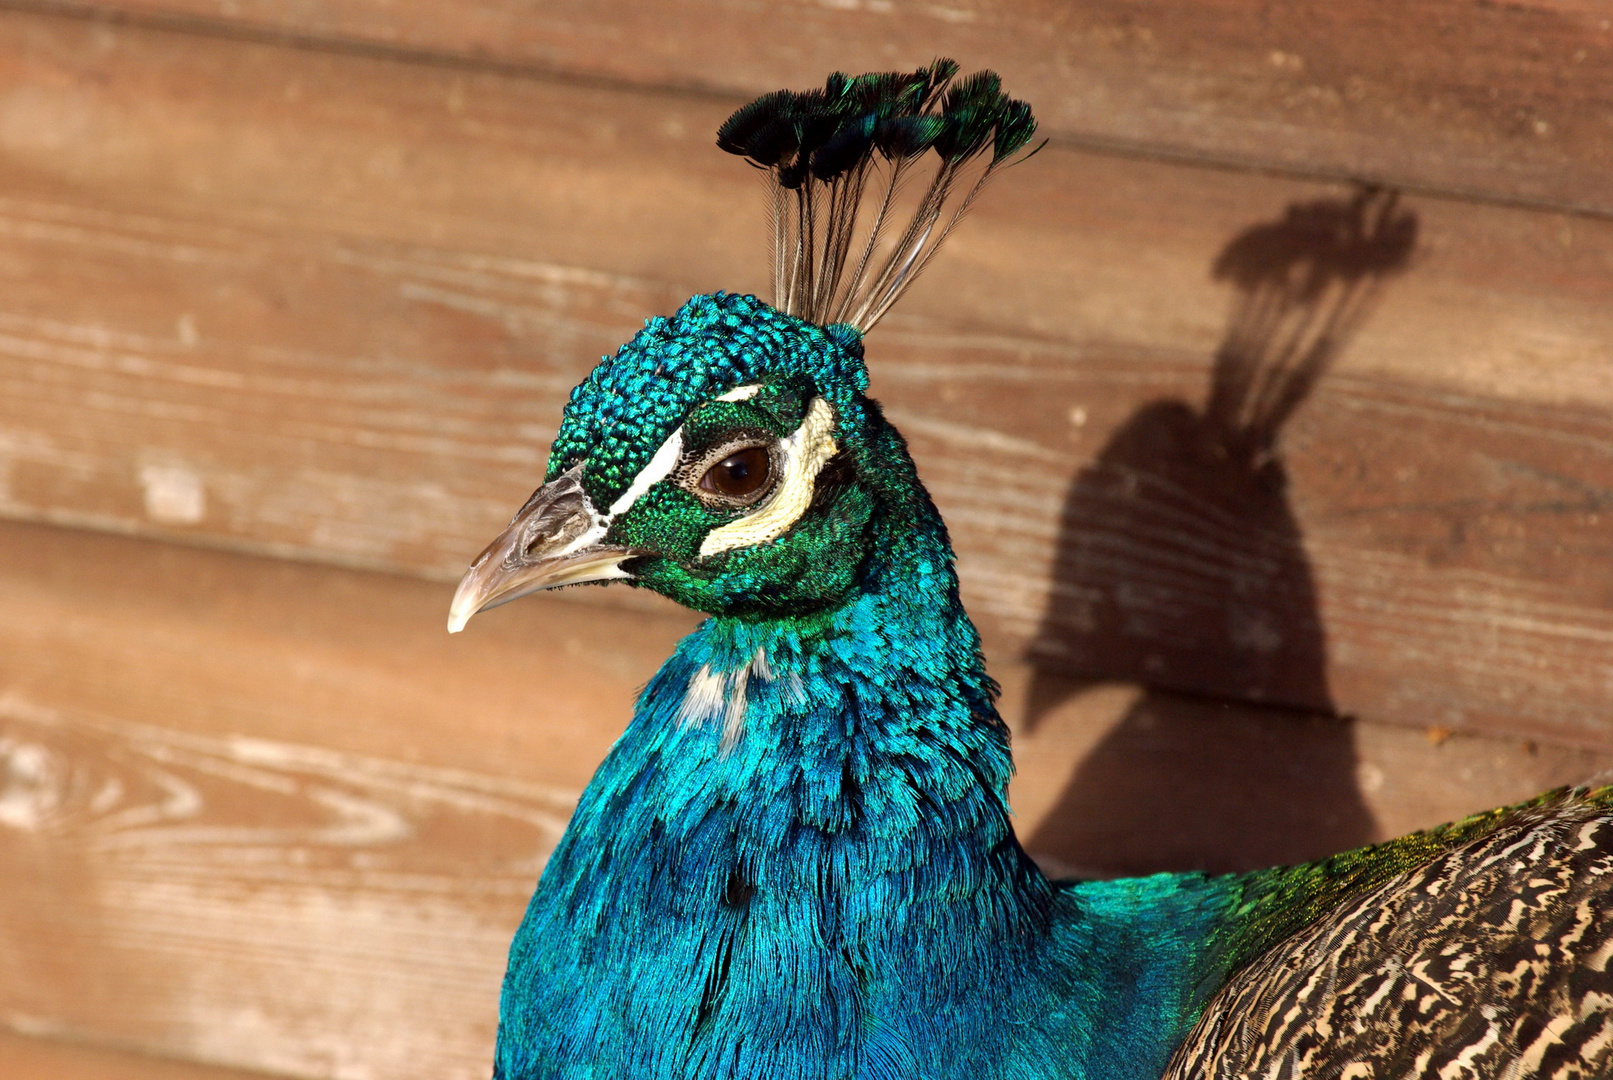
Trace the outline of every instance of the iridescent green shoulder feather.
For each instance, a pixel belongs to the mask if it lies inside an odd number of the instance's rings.
[[[1478,813],[1457,821],[1306,864],[1273,868],[1242,875],[1242,898],[1230,912],[1219,940],[1209,944],[1226,959],[1228,971],[1237,971],[1263,952],[1348,902],[1438,858],[1494,833],[1508,822],[1580,807],[1613,811],[1612,785],[1589,789],[1558,788],[1526,802]]]
[[[1537,799],[1313,864],[1248,876],[1246,894],[1223,931],[1232,976],[1209,1001],[1165,1072],[1165,1080],[1243,1080],[1299,1076],[1438,1077],[1442,1080],[1487,1080],[1492,1077],[1600,1077],[1613,1070],[1613,788],[1555,790]]]

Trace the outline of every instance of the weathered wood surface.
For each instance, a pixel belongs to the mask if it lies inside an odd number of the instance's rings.
[[[1596,0],[1438,0],[1410,5],[1392,0],[1356,0],[1335,4],[1274,4],[1248,0],[1103,0],[1075,5],[1054,0],[954,0],[942,5],[895,0],[741,3],[730,0],[575,0],[537,5],[511,0],[485,0],[447,5],[424,0],[339,0],[294,4],[262,0],[73,0],[65,9],[130,13],[194,28],[255,29],[311,41],[368,44],[629,82],[750,95],[782,85],[810,86],[831,70],[866,70],[923,64],[938,53],[1003,72],[1016,94],[1034,102],[1049,131],[1067,139],[1170,156],[1359,178],[1606,213],[1612,209],[1613,16]]]
[[[0,1074],[11,1080],[254,1080],[264,1074],[198,1065],[194,1063],[66,1043],[52,1039],[11,1034],[0,1029]]]
[[[1604,513],[1613,481],[1613,223],[1430,199],[1404,200],[1392,217],[1415,220],[1415,250],[1382,280],[1375,307],[1340,331],[1329,368],[1297,409],[1267,423],[1268,444],[1235,450],[1204,401],[1238,364],[1278,367],[1283,339],[1306,317],[1338,310],[1337,291],[1262,321],[1290,257],[1267,242],[1294,222],[1384,208],[1328,186],[1094,155],[1054,145],[992,193],[906,307],[869,341],[876,388],[908,435],[959,542],[969,603],[996,639],[1071,671],[1399,721],[1612,746],[1613,614]],[[761,287],[761,198],[749,169],[709,147],[722,102],[15,13],[0,23],[0,514],[452,577],[535,484],[564,392],[596,357],[694,289]]]
[[[625,721],[633,694],[691,623],[678,611],[626,612],[542,596],[485,614],[454,638],[441,629],[449,590],[429,582],[11,522],[0,527],[0,877],[0,1020],[16,1029],[291,1075],[377,1079],[485,1077],[505,947],[539,869],[581,787]],[[1115,684],[1084,685],[997,661],[1022,770],[1012,793],[1026,842],[1061,865],[1101,873],[1188,867],[1222,869],[1316,856],[1577,781],[1613,764],[1613,754],[1458,736],[1436,741],[1417,731],[1232,706]]]
[[[505,947],[535,877],[567,818],[577,785],[615,733],[610,726],[630,699],[632,676],[612,675],[645,636],[641,621],[618,616],[608,638],[534,621],[520,642],[496,628],[466,648],[417,616],[440,609],[440,589],[419,585],[392,591],[383,581],[57,531],[12,529],[5,536],[3,687],[0,691],[0,857],[7,886],[0,896],[0,1015],[15,1025],[205,1061],[318,1077],[485,1077]]]

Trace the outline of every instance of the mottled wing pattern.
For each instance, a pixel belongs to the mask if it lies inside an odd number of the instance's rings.
[[[1334,1080],[1532,1080],[1613,1078],[1613,813],[1607,806],[1560,804],[1527,811],[1484,836],[1386,882],[1278,945],[1233,977],[1215,997],[1166,1070],[1165,1080]]]

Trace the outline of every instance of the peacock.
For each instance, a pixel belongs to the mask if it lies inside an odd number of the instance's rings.
[[[949,536],[901,437],[869,394],[863,338],[919,275],[989,181],[1034,152],[1035,117],[990,71],[966,76],[941,59],[918,71],[829,77],[821,90],[767,93],[722,123],[717,145],[764,171],[773,204],[774,300],[721,292],[695,296],[669,317],[656,317],[571,392],[541,486],[467,571],[451,603],[451,633],[480,610],[555,586],[626,581],[708,615],[641,691],[629,724],[585,790],[514,938],[500,1000],[495,1080],[733,1078],[737,1080],[1185,1080],[1189,1078],[1584,1078],[1613,1076],[1613,787],[1571,789],[1314,863],[1225,876],[1178,872],[1124,880],[1050,881],[1017,842],[1006,797],[1012,756],[976,631],[961,605]]]

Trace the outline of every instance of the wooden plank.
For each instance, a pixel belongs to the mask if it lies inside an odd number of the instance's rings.
[[[442,632],[443,587],[34,527],[3,529],[0,853],[8,886],[0,900],[0,1019],[11,1025],[175,1056],[309,1077],[485,1077],[506,946],[541,864],[567,818],[574,795],[619,729],[638,684],[688,621],[540,605],[462,641]]]
[[[1187,869],[1226,872],[1304,861],[1431,826],[1484,806],[1505,805],[1559,785],[1581,783],[1595,776],[1612,777],[1613,754],[1561,746],[1409,729],[1194,698],[1124,683],[1082,683],[1021,665],[1003,665],[1003,710],[1014,728],[1018,769],[1012,797],[1026,846],[1050,869],[1101,877]]]
[[[448,589],[430,582],[10,522],[0,525],[0,872],[0,1016],[9,1027],[158,1054],[308,1077],[485,1077],[505,945],[573,798],[626,719],[634,693],[692,622],[682,612],[631,613],[541,596],[480,616],[462,636],[442,632]],[[1233,706],[1112,683],[1087,685],[996,658],[1021,769],[1012,792],[1023,836],[1052,863],[1098,873],[1189,867],[1225,869],[1317,856],[1578,780],[1613,764],[1613,754],[1457,736],[1433,742],[1421,732]]]
[[[703,289],[757,290],[765,285],[763,202],[751,170],[709,145],[724,104],[367,58],[314,53],[12,13],[2,20],[0,144],[8,193],[77,197],[106,210],[145,211],[158,231],[175,219],[257,227],[292,241],[358,240],[524,259]],[[1066,341],[1108,341],[1209,354],[1226,322],[1226,291],[1209,280],[1212,261],[1235,234],[1335,188],[1088,155],[1054,146],[990,194],[904,307],[907,316]],[[1386,299],[1387,309],[1364,330],[1354,361],[1395,375],[1554,401],[1600,402],[1609,395],[1602,349],[1610,335],[1607,224],[1427,200],[1418,203],[1423,240],[1417,266]],[[152,329],[174,334],[171,317]],[[260,325],[277,310],[264,302]]]
[[[929,484],[952,526],[971,610],[990,628],[1063,669],[1403,722],[1607,744],[1605,710],[1613,616],[1603,575],[1612,426],[1606,417],[1423,391],[1335,374],[1287,431],[1285,457],[1261,463],[1228,458],[1197,403],[1200,373],[1085,352],[1048,350],[1041,365],[1007,347],[970,352],[936,346],[883,374],[932,383],[925,413],[899,411]],[[1074,475],[1052,467],[1050,450],[1096,427]],[[1018,359],[1019,387],[1044,387],[1006,409],[1003,374]],[[1074,409],[1086,422],[1071,432]]]
[[[1098,0],[1075,7],[1055,0],[953,0],[945,5],[896,2],[811,3],[794,0],[741,4],[723,0],[571,0],[534,6],[514,0],[478,0],[449,7],[420,0],[337,0],[289,5],[268,0],[97,0],[51,7],[129,14],[181,26],[292,35],[296,39],[400,49],[641,84],[696,88],[736,97],[818,82],[830,70],[874,70],[924,64],[937,54],[1000,70],[1061,139],[1154,154],[1383,182],[1606,213],[1613,207],[1605,177],[1613,158],[1613,19],[1592,0],[1539,0],[1502,4],[1473,0],[1435,0],[1410,6],[1390,0],[1359,0],[1333,5],[1270,5],[1248,0]]]
[[[45,1038],[31,1037],[0,1031],[0,1072],[10,1080],[251,1080],[264,1074],[202,1066],[193,1063],[65,1043]]]
[[[1230,466],[1203,403],[1233,354],[1269,366],[1297,323],[1337,307],[1337,290],[1250,325],[1288,258],[1268,245],[1319,217],[1338,224],[1383,204],[1315,185],[1096,156],[1052,147],[992,194],[908,305],[869,341],[877,389],[907,433],[957,536],[970,604],[997,639],[1072,671],[1391,720],[1607,745],[1613,596],[1603,574],[1613,391],[1613,223],[1423,199],[1394,211],[1416,219],[1417,251],[1336,345],[1327,377],[1242,465]],[[753,176],[707,145],[722,109],[708,102],[12,13],[0,21],[0,513],[452,578],[533,487],[565,391],[598,355],[694,289],[757,287],[762,277]]]

